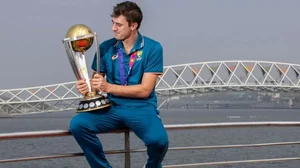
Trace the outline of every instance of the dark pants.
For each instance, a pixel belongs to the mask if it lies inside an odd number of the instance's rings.
[[[146,168],[162,168],[162,162],[168,149],[168,136],[160,118],[156,113],[156,110],[152,107],[136,107],[114,106],[97,111],[80,113],[71,120],[70,127],[70,131],[83,151],[87,160],[92,168],[107,168],[111,167],[104,154],[102,144],[96,134],[103,133],[124,128],[126,127],[132,130],[145,144],[147,148],[148,159],[147,161]]]

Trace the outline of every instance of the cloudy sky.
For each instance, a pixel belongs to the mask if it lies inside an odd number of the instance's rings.
[[[164,65],[220,60],[260,60],[284,62],[288,62],[300,64],[300,24],[299,20],[300,12],[300,0],[188,0],[135,0],[143,10],[144,16],[140,32],[145,35],[161,42],[164,48]],[[1,54],[0,69],[1,84],[0,89],[7,89],[51,84],[74,81],[75,77],[72,71],[62,44],[63,39],[69,27],[75,24],[82,23],[87,25],[99,34],[100,42],[112,37],[110,14],[114,5],[121,0],[25,0],[10,0],[1,2],[0,11],[1,28],[0,33],[0,50]],[[86,59],[90,68],[92,56],[87,54]]]

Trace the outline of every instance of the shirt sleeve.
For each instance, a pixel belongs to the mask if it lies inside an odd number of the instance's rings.
[[[104,56],[106,52],[104,50],[103,44],[100,44],[99,49],[100,47],[100,73],[105,73],[107,72],[106,68],[106,64],[105,61]],[[95,71],[97,71],[97,53],[95,53],[92,65],[92,69]]]
[[[151,72],[160,74],[163,73],[163,49],[160,43],[157,43],[153,50],[151,51],[147,57],[147,61],[146,66],[144,72]]]

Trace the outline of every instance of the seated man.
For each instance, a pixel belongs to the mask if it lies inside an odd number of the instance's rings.
[[[144,167],[149,168],[158,168],[162,167],[162,162],[168,149],[168,136],[159,115],[157,108],[157,98],[155,92],[155,86],[158,75],[162,74],[163,70],[163,50],[160,43],[142,35],[138,32],[143,16],[141,10],[135,3],[126,1],[118,4],[114,7],[112,15],[112,27],[115,37],[100,44],[100,55],[101,61],[100,72],[95,72],[91,81],[92,88],[107,93],[112,105],[112,106],[95,111],[80,113],[73,118],[70,124],[70,130],[83,151],[88,162],[92,168],[107,168],[111,167],[104,154],[102,145],[96,134],[124,128],[129,128],[144,142],[147,148],[148,160]],[[84,79],[76,82],[78,91],[84,95],[88,92],[88,87]],[[96,71],[97,59],[95,56],[92,68]],[[106,80],[103,75],[107,76]]]

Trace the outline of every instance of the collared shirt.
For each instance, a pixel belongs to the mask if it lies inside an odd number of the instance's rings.
[[[163,73],[163,49],[160,43],[142,35],[138,33],[137,41],[136,39],[134,46],[129,54],[126,54],[122,42],[118,41],[114,38],[107,40],[100,44],[100,72],[106,74],[106,78],[109,83],[114,84],[120,85],[120,72],[118,54],[118,49],[122,50],[124,57],[124,65],[126,77],[129,70],[129,66],[130,56],[132,53],[137,52],[136,58],[127,80],[127,85],[134,85],[141,84],[143,75],[145,73],[155,73],[159,74]],[[138,98],[132,98],[117,96],[108,93],[109,98],[112,103],[116,105],[133,106],[153,106],[157,109],[157,98],[155,93],[155,89],[154,87],[151,93],[148,98],[144,99]],[[96,71],[97,69],[97,58],[95,55],[92,66],[92,69]]]

